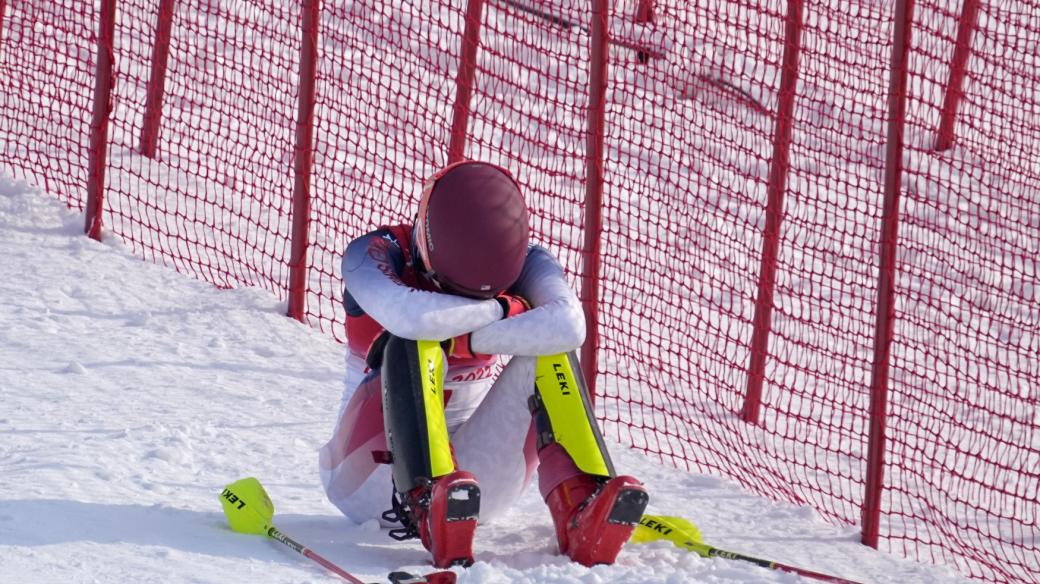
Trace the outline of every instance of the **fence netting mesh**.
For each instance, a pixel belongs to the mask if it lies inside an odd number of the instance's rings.
[[[809,505],[834,522],[858,524],[864,497],[884,186],[895,1],[805,3],[782,220],[778,234],[765,234],[785,46],[786,0],[617,0],[610,11],[610,65],[605,108],[597,412],[607,436],[668,464],[727,477],[758,493]],[[1040,6],[1033,0],[982,3],[976,18],[952,149],[934,148],[964,9],[973,0],[917,1],[910,50],[881,536],[884,546],[916,559],[956,565],[964,574],[990,581],[1040,580],[1040,259]],[[140,255],[223,287],[261,286],[285,299],[289,284],[302,1],[221,0],[175,2],[156,156],[140,154],[160,0],[118,0],[114,56],[116,66],[105,188],[104,228]],[[411,222],[423,179],[447,162],[468,3],[463,1],[321,2],[306,317],[316,327],[344,341],[339,257],[347,242],[377,226]],[[505,165],[525,187],[536,242],[551,249],[579,289],[585,238],[591,19],[587,3],[570,0],[488,0],[483,4],[465,155]],[[0,165],[79,208],[85,203],[98,31],[95,2],[7,0],[0,24]],[[742,421],[764,242],[776,237],[776,279],[759,425]]]

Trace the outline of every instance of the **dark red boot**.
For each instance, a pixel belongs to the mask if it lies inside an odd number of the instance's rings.
[[[422,543],[433,554],[433,563],[436,567],[445,568],[455,565],[469,566],[473,563],[472,542],[478,520],[480,501],[480,490],[475,477],[467,471],[457,471],[434,480],[432,486],[420,487],[412,491],[407,498],[412,523],[418,530]]]
[[[612,564],[624,543],[628,541],[648,502],[648,495],[642,484],[633,477],[621,476],[610,479],[583,474],[564,480],[545,498],[555,525],[560,551],[575,561],[587,566],[599,564]]]

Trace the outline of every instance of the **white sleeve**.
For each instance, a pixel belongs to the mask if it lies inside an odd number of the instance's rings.
[[[393,257],[402,252],[395,242],[375,234],[370,234],[350,242],[343,257],[342,268],[346,289],[362,310],[393,335],[412,340],[445,340],[483,327],[502,318],[502,308],[496,300],[479,300],[412,288],[400,280],[395,264],[403,262],[403,257]]]
[[[480,353],[528,356],[551,355],[571,351],[581,346],[585,337],[585,319],[581,304],[568,283],[560,265],[545,249],[535,246],[530,249],[520,276],[510,291],[522,296],[530,302],[533,308],[522,314],[502,320],[498,320],[471,333],[471,349]]]

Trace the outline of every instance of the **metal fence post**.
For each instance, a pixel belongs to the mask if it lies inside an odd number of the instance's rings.
[[[165,82],[168,61],[170,37],[174,12],[174,6],[175,0],[160,0],[155,29],[154,41],[151,62],[151,73],[147,91],[145,114],[143,118],[140,139],[140,151],[145,157],[154,158],[161,124]]]
[[[91,238],[100,241],[101,237],[109,121],[112,108],[112,93],[114,82],[114,39],[116,0],[102,0],[100,4],[98,27],[97,54],[92,122],[90,128],[85,231]]]
[[[862,510],[862,543],[876,548],[879,540],[880,504],[883,486],[886,440],[890,355],[895,317],[894,304],[902,166],[906,112],[909,53],[911,44],[914,0],[897,0],[888,97],[889,121],[887,145],[884,202],[879,240],[880,250],[878,290],[877,294],[875,340],[872,374],[869,422],[869,439],[865,492]]]
[[[759,421],[765,365],[768,354],[768,342],[771,330],[771,315],[774,302],[775,274],[788,173],[791,136],[793,125],[793,111],[796,98],[803,17],[803,0],[789,0],[785,36],[785,44],[776,121],[774,129],[773,152],[767,190],[766,224],[764,229],[758,288],[744,408],[741,415],[744,420],[757,425]]]
[[[303,322],[305,318],[308,267],[307,260],[311,207],[311,194],[310,190],[313,155],[313,121],[316,97],[316,74],[318,58],[318,39],[320,16],[320,0],[301,0],[301,39],[299,73],[299,88],[294,165],[295,180],[292,201],[292,237],[289,266],[290,270],[288,316]]]

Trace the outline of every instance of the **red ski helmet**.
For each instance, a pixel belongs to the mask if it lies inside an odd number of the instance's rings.
[[[528,211],[518,184],[505,169],[488,163],[473,161],[462,161],[450,165],[433,175],[424,186],[415,225],[414,238],[417,254],[424,268],[441,288],[447,292],[478,298],[492,298],[512,285],[519,276],[527,254],[529,236]]]

